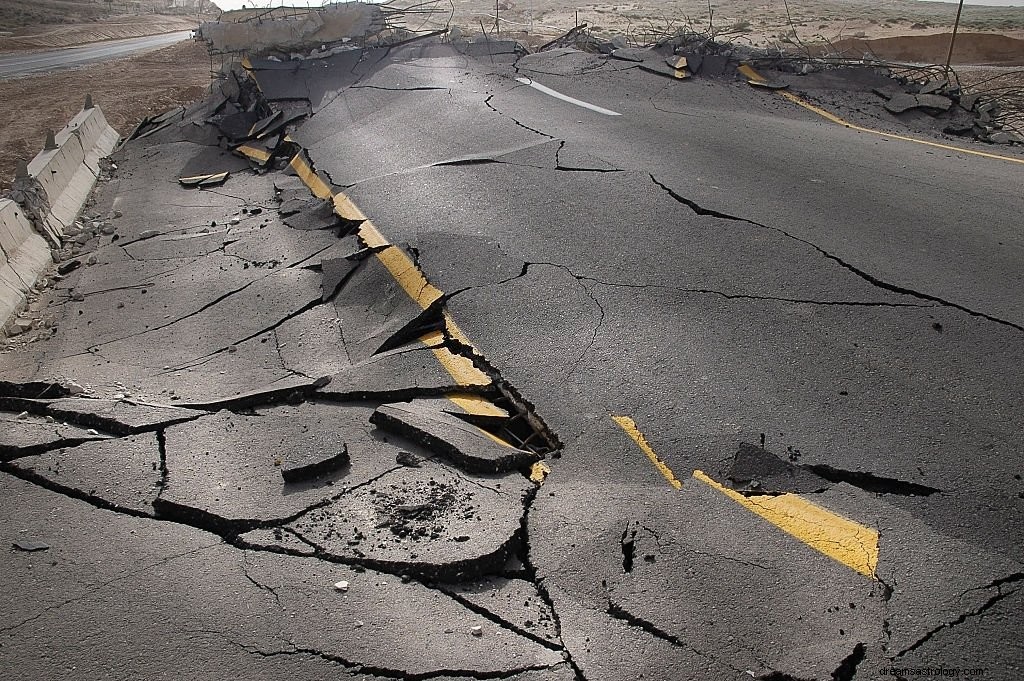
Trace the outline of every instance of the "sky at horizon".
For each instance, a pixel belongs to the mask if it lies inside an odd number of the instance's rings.
[[[287,0],[283,3],[279,0],[214,0],[214,3],[223,11],[239,9],[243,6],[250,7],[274,7],[282,5],[301,7],[316,7],[324,5],[326,0]],[[965,5],[976,5],[1006,7],[1024,7],[1024,0],[965,0]],[[935,1],[955,4],[959,0],[930,0]]]

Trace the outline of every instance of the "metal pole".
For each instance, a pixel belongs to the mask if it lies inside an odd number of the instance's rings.
[[[948,81],[948,74],[950,69],[950,65],[956,39],[962,11],[964,3],[964,0],[960,0],[952,34],[945,64],[945,72]]]

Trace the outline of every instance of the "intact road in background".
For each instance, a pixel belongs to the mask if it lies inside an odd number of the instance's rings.
[[[38,52],[18,52],[0,55],[0,80],[18,76],[57,71],[87,64],[114,59],[141,52],[150,51],[184,40],[189,37],[191,31],[177,31],[177,32],[119,40],[108,41],[76,47]]]

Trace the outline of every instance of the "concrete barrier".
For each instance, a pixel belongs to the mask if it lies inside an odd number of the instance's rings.
[[[38,278],[52,263],[51,248],[60,249],[67,229],[74,224],[100,173],[100,160],[112,152],[119,140],[119,135],[107,122],[101,110],[87,99],[86,107],[58,133],[48,140],[46,146],[27,166],[27,174],[22,168],[12,187],[11,196],[23,203],[0,198],[0,324],[4,327],[12,315],[19,310],[27,294]]]
[[[65,230],[72,225],[94,185],[99,172],[99,160],[112,152],[119,139],[118,133],[109,126],[101,110],[97,106],[81,110],[55,137],[55,148],[42,150],[28,165],[29,175],[40,183],[44,190],[49,204],[41,225],[37,225],[51,244],[58,249],[62,242]]]
[[[0,322],[5,323],[21,307],[26,295],[38,278],[52,262],[50,249],[46,241],[37,232],[19,205],[8,199],[0,199],[0,249],[2,256],[0,263]]]

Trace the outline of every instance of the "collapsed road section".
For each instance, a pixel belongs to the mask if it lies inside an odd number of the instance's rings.
[[[768,109],[762,92],[735,78],[735,57],[671,45],[601,56],[562,46],[528,58],[516,43],[493,40],[455,45],[395,31],[391,45],[344,35],[328,46],[296,45],[241,57],[202,103],[151,117],[110,160],[85,219],[96,224],[48,291],[46,335],[2,355],[0,474],[13,568],[0,573],[0,586],[13,597],[0,622],[4,663],[36,679],[115,670],[120,677],[609,680],[629,678],[869,679],[873,665],[918,661],[939,645],[946,652],[990,617],[1011,618],[1024,568],[1005,547],[986,552],[937,530],[958,491],[937,458],[880,457],[873,429],[887,452],[918,447],[960,403],[933,404],[882,369],[857,377],[860,358],[881,344],[864,329],[884,326],[913,380],[926,371],[914,351],[1005,358],[1020,329],[1011,311],[889,283],[776,220],[744,218],[673,174],[678,158],[652,169],[629,153],[638,100],[677,124],[694,113],[663,96],[670,84],[707,78],[692,100]],[[828,523],[840,515],[856,520],[856,569],[748,509],[798,508],[791,495],[813,496],[812,540],[829,544]],[[776,386],[772,373],[802,372],[808,358],[835,382],[907,404],[910,416],[864,401],[876,422],[853,427],[847,387],[824,399],[804,376]],[[1008,472],[1003,443],[996,434],[977,447],[994,477]],[[765,421],[819,440],[781,453]],[[956,337],[953,328],[982,329],[985,341],[937,351],[926,343]],[[588,107],[607,83],[643,97],[609,96],[603,112]],[[628,438],[608,413],[627,409],[637,415]],[[939,546],[949,560],[906,562]],[[819,422],[810,426],[786,413],[790,402]],[[978,400],[971,379],[956,376],[958,391]],[[729,399],[758,413],[733,418]],[[319,36],[315,20],[296,35]],[[659,314],[636,314],[639,299]],[[829,356],[832,335],[846,344]],[[544,78],[546,91],[522,83]]]

